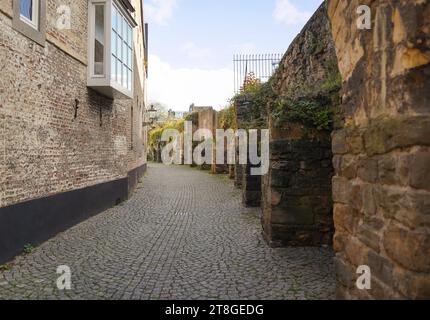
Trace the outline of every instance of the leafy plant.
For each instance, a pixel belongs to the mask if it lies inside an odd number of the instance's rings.
[[[12,266],[9,264],[3,264],[5,265],[0,265],[0,271],[8,271],[12,269]]]
[[[252,78],[246,82],[242,91],[232,99],[232,102],[237,104],[243,103],[247,103],[247,111],[246,118],[241,120],[240,126],[242,129],[251,128],[263,128],[267,127],[267,106],[277,97],[270,82],[262,83],[258,80]]]
[[[34,247],[30,244],[26,244],[23,249],[23,252],[26,254],[30,254],[32,251],[33,253]]]
[[[232,103],[231,105],[224,109],[219,111],[218,114],[218,128],[226,130],[229,129],[236,129],[237,125],[236,122],[236,118],[234,106]]]
[[[281,98],[276,101],[275,106],[272,112],[272,116],[275,121],[275,126],[282,126],[285,122],[301,124],[308,128],[314,128],[319,131],[324,130],[331,130],[332,127],[334,110],[327,102],[325,97],[318,97],[314,98],[306,97],[302,97],[297,99],[285,98]]]
[[[185,121],[190,121],[195,125],[197,125],[199,120],[199,113],[195,111],[196,112],[193,112],[189,114],[185,117]]]
[[[319,87],[314,88],[304,86],[300,87],[299,93],[291,93],[286,96],[278,97],[271,106],[271,115],[274,122],[275,126],[281,127],[286,123],[293,123],[302,125],[306,129],[314,129],[318,131],[332,131],[340,112],[339,108],[341,103],[340,91],[342,87],[342,79],[337,65],[337,61],[333,60],[329,60],[325,63],[327,78]]]

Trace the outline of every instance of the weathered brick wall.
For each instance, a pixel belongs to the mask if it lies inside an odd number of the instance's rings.
[[[125,177],[129,171],[146,163],[145,143],[145,133],[142,127],[142,117],[144,98],[144,78],[135,71],[135,96],[133,100],[110,100],[87,88],[87,68],[86,63],[87,41],[87,1],[49,1],[47,8],[47,41],[45,47],[41,47],[12,28],[11,11],[12,1],[0,0],[0,183],[0,207],[6,206],[32,199],[81,188]],[[72,11],[72,30],[55,30],[56,8],[61,4],[70,4]],[[75,98],[79,101],[79,108],[75,119]],[[140,18],[140,9],[137,5],[137,17]],[[135,56],[135,60],[144,58]]]
[[[331,180],[333,173],[330,135],[326,132],[316,132],[312,129],[307,129],[300,123],[287,122],[278,126],[272,116],[272,109],[269,104],[268,113],[270,132],[270,164],[269,173],[263,177],[262,198],[264,235],[268,243],[273,246],[298,245],[315,245],[332,244],[333,227],[331,193]],[[276,95],[294,100],[305,95],[316,96],[331,75],[330,64],[336,65],[336,57],[330,31],[330,26],[325,7],[323,4],[313,16],[291,45],[283,58],[277,71],[270,81],[275,91]],[[288,113],[288,107],[283,112]]]
[[[381,1],[330,0],[328,8],[343,83],[343,110],[346,116],[345,128],[336,131],[333,136],[333,147],[336,176],[333,180],[334,215],[336,231],[335,240],[338,298],[430,298],[430,74],[430,2],[418,0],[402,1]],[[358,30],[356,26],[356,8],[362,4],[370,5],[373,17],[371,30]],[[357,266],[368,265],[372,273],[372,290],[358,290],[355,285]]]

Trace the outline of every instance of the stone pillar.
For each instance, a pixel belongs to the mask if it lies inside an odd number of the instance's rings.
[[[212,108],[208,108],[198,112],[198,128],[201,129],[207,129],[211,131],[213,136],[214,137],[215,137],[216,124],[216,112]],[[212,167],[214,163],[216,156],[215,151],[215,147],[214,145],[212,150],[213,156],[213,162],[209,164],[205,164],[201,166],[197,166],[201,169],[204,170],[212,170]],[[214,138],[213,139],[213,143],[215,143],[215,138]]]
[[[234,167],[234,183],[237,188],[242,188],[243,184],[243,179],[244,165],[239,164],[239,140],[236,136],[236,153],[235,160],[236,158],[236,163]],[[247,105],[246,101],[236,101],[235,106],[234,104],[235,109],[236,121],[238,129],[243,129],[243,126],[247,119]]]
[[[261,203],[261,176],[253,176],[250,174],[251,166],[248,159],[248,164],[238,164],[239,156],[239,138],[236,141],[236,162],[237,162],[235,170],[235,185],[242,189],[242,198],[244,206],[253,207],[259,207]],[[246,129],[246,122],[250,123],[249,107],[249,103],[245,100],[240,101],[236,101],[235,107],[237,119],[238,129]]]
[[[244,165],[242,165],[238,163],[238,159],[236,157],[236,164],[234,167],[234,183],[235,187],[240,188],[242,188],[243,184],[243,177]]]
[[[262,199],[263,219],[263,234],[267,242],[273,247],[288,246],[310,246],[331,245],[334,232],[331,195],[331,180],[333,176],[330,130],[319,130],[313,125],[292,119],[279,124],[274,117],[269,104],[268,112],[270,133],[270,165],[268,174],[263,177],[263,195]],[[327,110],[330,106],[320,97],[330,95],[338,97],[338,87],[328,90],[327,87],[338,77],[337,62],[325,6],[322,5],[291,45],[281,62],[279,68],[270,81],[278,96],[288,100],[292,104],[298,104],[304,101],[315,106],[318,111]],[[282,111],[286,119],[292,111],[286,106]]]
[[[268,243],[273,247],[286,246],[309,246],[328,245],[332,243],[333,229],[332,208],[330,196],[332,174],[330,144],[330,140],[314,141],[303,139],[297,140],[279,140],[271,142],[271,167],[268,175],[264,177],[264,184],[265,196],[263,202],[263,211],[264,217],[263,221],[264,235]]]
[[[337,298],[352,298],[389,299],[393,298],[430,299],[430,79],[430,2],[420,0],[398,1],[375,1],[332,0],[327,3],[341,73],[343,80],[343,110],[345,114],[345,126],[333,133],[333,150],[336,175],[333,180],[334,217],[336,230],[334,245],[336,252]],[[372,16],[372,30],[358,30],[356,9],[360,3],[370,5]],[[358,290],[356,285],[357,269],[362,264],[371,268],[371,290]]]
[[[216,157],[217,149],[217,145],[218,141],[215,140],[213,152],[215,158],[214,162],[212,166],[212,173],[215,174],[229,174],[229,165],[227,164],[228,148],[226,141],[223,142],[224,154],[224,163],[217,164],[219,163],[216,162],[218,162]],[[216,136],[216,130],[220,128],[221,129],[219,124],[218,121],[218,114],[219,113],[215,112],[214,119],[214,130],[213,134],[215,138]]]
[[[229,179],[233,180],[234,178],[235,180],[235,166],[233,165],[229,165],[228,167],[228,171]]]
[[[260,207],[261,203],[261,176],[255,176],[251,175],[250,171],[253,166],[249,164],[242,166],[243,171],[242,178],[242,190],[243,188],[242,197],[242,201],[245,206],[250,207]]]

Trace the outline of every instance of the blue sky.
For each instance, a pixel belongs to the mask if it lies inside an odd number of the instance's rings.
[[[179,111],[187,110],[191,102],[200,105],[211,105],[218,109],[226,105],[228,100],[233,94],[233,71],[232,58],[235,53],[284,53],[291,42],[322,2],[321,0],[145,0],[145,17],[150,26],[149,48],[150,52],[150,67],[148,90],[149,100],[167,104],[169,108]]]

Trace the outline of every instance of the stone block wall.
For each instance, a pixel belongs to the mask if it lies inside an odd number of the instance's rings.
[[[261,176],[252,176],[250,173],[252,167],[250,164],[244,165],[239,163],[239,139],[236,137],[236,164],[234,170],[234,181],[236,187],[242,189],[242,201],[245,206],[252,207],[260,207],[261,203]],[[254,119],[249,109],[249,104],[245,96],[245,98],[235,102],[235,108],[236,122],[239,129],[247,129],[250,123],[252,123]],[[232,178],[233,174],[231,174]]]
[[[330,134],[326,132],[316,132],[312,129],[308,130],[305,126],[299,123],[285,123],[281,125],[276,124],[272,116],[272,110],[269,106],[268,111],[270,134],[270,164],[269,173],[263,177],[262,182],[263,233],[266,240],[271,246],[314,246],[331,244],[334,231],[332,213],[331,188],[331,181],[333,174]],[[270,82],[277,96],[292,99],[299,99],[304,95],[318,95],[331,75],[330,65],[334,64],[337,70],[337,62],[325,5],[322,5],[316,12],[290,46]],[[284,112],[289,112],[287,108]]]
[[[272,246],[312,246],[332,243],[333,227],[331,192],[331,179],[333,172],[331,161],[332,155],[330,149],[331,145],[328,140],[318,141],[312,141],[305,139],[298,140],[279,140],[271,142],[271,167],[269,175],[263,179],[263,208],[264,212],[263,221],[264,235],[268,243]]]
[[[329,0],[328,11],[332,26],[332,31],[343,81],[343,111],[345,115],[345,126],[333,133],[333,150],[336,175],[333,180],[334,215],[336,231],[334,246],[336,251],[337,293],[338,298],[354,299],[361,298],[377,299],[406,298],[411,299],[430,298],[430,74],[430,2],[418,0],[402,1],[363,0]],[[372,30],[358,30],[356,24],[356,8],[363,4],[370,6],[372,15]],[[355,284],[357,267],[362,264],[371,267],[371,290],[358,290]]]
[[[207,108],[198,111],[198,129],[206,129],[212,132],[212,136],[215,137],[216,128],[217,128],[217,124],[216,111],[211,108]],[[213,168],[215,161],[216,155],[215,142],[215,138],[213,140],[214,143],[213,146],[212,154],[213,160],[211,164],[205,164],[201,166],[197,166],[201,169],[204,170],[213,170]]]

